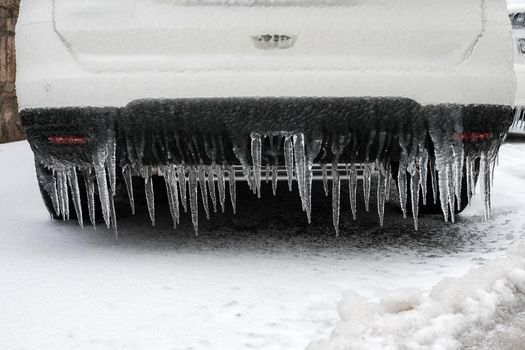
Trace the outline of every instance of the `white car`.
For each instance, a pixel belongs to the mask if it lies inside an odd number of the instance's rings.
[[[134,206],[133,177],[142,177],[152,221],[155,217],[153,179],[163,175],[175,224],[188,201],[196,231],[198,226],[198,186],[206,214],[210,199],[214,209],[226,207],[226,187],[230,189],[231,204],[235,207],[235,180],[246,179],[255,192],[259,194],[264,171],[277,187],[278,180],[297,182],[304,210],[310,220],[312,180],[331,179],[335,227],[338,231],[341,179],[348,180],[352,210],[355,217],[357,176],[363,177],[366,210],[369,204],[371,174],[377,172],[379,220],[381,224],[391,176],[397,180],[402,212],[412,211],[416,226],[420,196],[424,206],[441,208],[446,220],[453,219],[471,196],[480,166],[488,217],[490,205],[490,171],[501,142],[511,122],[516,86],[513,65],[511,31],[505,0],[89,0],[22,0],[17,30],[17,87],[22,118],[36,160],[39,183],[51,213],[64,218],[76,216],[82,225],[85,211],[95,223],[95,207],[99,206],[107,224],[116,227],[114,199],[123,183]],[[75,213],[69,214],[69,200],[74,204]]]

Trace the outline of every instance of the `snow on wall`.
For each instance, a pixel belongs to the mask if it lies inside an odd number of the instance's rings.
[[[448,350],[469,348],[479,349],[523,349],[525,338],[525,242],[516,242],[508,251],[506,256],[490,262],[480,268],[472,270],[463,277],[456,279],[444,279],[433,288],[429,295],[425,295],[415,290],[405,290],[389,293],[379,297],[379,302],[372,302],[352,292],[347,292],[337,308],[341,318],[328,340],[319,340],[311,343],[306,350],[365,349],[435,349]]]

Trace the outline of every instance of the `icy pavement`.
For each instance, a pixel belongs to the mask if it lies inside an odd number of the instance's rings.
[[[279,184],[283,196],[278,200],[269,195],[259,199],[249,194],[238,193],[238,217],[212,216],[213,221],[200,223],[200,236],[194,237],[191,219],[182,220],[178,230],[172,231],[168,208],[159,206],[156,228],[150,228],[147,210],[139,205],[136,217],[120,219],[120,240],[115,242],[111,233],[100,225],[96,232],[90,226],[82,230],[75,223],[51,222],[41,201],[35,179],[32,155],[26,143],[0,145],[0,321],[0,348],[77,348],[184,349],[300,349],[317,339],[328,339],[339,318],[337,308],[344,292],[353,291],[373,304],[385,291],[418,289],[428,294],[443,277],[461,277],[471,269],[504,254],[510,243],[525,236],[525,219],[522,208],[525,202],[525,145],[504,145],[495,177],[492,220],[484,223],[484,203],[480,197],[452,224],[444,223],[441,216],[421,217],[418,232],[414,232],[412,219],[400,219],[398,206],[387,202],[383,229],[378,226],[376,213],[366,214],[360,205],[357,211],[358,222],[353,223],[350,205],[341,207],[340,238],[333,234],[330,198],[320,196],[313,204],[312,226],[307,224],[296,196],[287,195],[286,183]],[[524,328],[523,315],[508,322],[512,330]],[[511,342],[497,345],[503,349],[510,348]],[[263,190],[271,191],[271,185],[263,184]],[[505,328],[496,330],[505,333]]]

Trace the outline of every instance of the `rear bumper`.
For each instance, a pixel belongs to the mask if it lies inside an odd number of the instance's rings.
[[[122,108],[61,108],[27,109],[21,112],[23,125],[37,159],[50,168],[62,163],[66,166],[90,167],[94,156],[109,143],[116,143],[118,162],[123,168],[126,164],[152,166],[168,164],[239,164],[240,160],[235,150],[249,150],[244,155],[250,163],[250,138],[254,133],[267,136],[263,149],[263,164],[284,164],[271,156],[274,152],[282,155],[282,138],[287,135],[304,134],[306,141],[322,141],[322,149],[315,158],[315,163],[330,163],[334,162],[333,144],[343,136],[351,140],[336,161],[344,163],[399,161],[403,144],[409,154],[418,150],[410,149],[423,142],[431,150],[430,128],[439,126],[442,139],[451,141],[458,137],[462,138],[466,155],[476,156],[502,141],[513,119],[512,107],[489,105],[446,105],[422,106],[412,100],[397,98],[214,98],[201,99],[138,100]],[[89,141],[82,145],[58,145],[50,143],[50,136],[82,135]],[[276,145],[270,144],[275,136]]]

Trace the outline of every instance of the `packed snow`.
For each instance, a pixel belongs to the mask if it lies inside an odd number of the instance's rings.
[[[319,341],[313,343],[306,349],[311,350],[338,349],[483,349],[525,349],[525,241],[515,243],[509,248],[506,257],[499,258],[469,272],[464,277],[444,279],[435,286],[428,295],[412,290],[401,290],[380,296],[379,302],[370,303],[367,299],[352,292],[345,293],[343,301],[339,303],[338,310],[341,321],[336,325],[329,342]]]
[[[466,345],[477,344],[488,349],[519,349],[524,322],[518,303],[522,297],[522,261],[518,254],[506,253],[507,247],[525,235],[525,220],[522,215],[525,191],[523,145],[504,145],[496,172],[493,193],[493,218],[485,224],[483,199],[475,196],[471,207],[452,223],[443,223],[441,216],[424,216],[419,219],[419,233],[414,231],[412,222],[399,218],[399,205],[389,202],[385,207],[385,228],[378,227],[376,213],[367,214],[358,204],[357,222],[353,222],[350,204],[341,208],[340,238],[335,238],[331,228],[332,219],[330,199],[315,201],[311,225],[306,224],[300,201],[295,195],[275,200],[271,195],[258,199],[247,189],[239,188],[237,216],[200,222],[200,236],[195,236],[190,218],[182,218],[177,230],[173,230],[168,206],[158,208],[156,227],[150,228],[146,205],[136,205],[137,216],[120,220],[120,237],[116,242],[111,232],[99,225],[95,232],[90,226],[82,229],[72,222],[51,221],[41,201],[35,178],[32,155],[27,143],[0,144],[0,210],[2,214],[0,245],[0,312],[2,319],[0,330],[0,347],[34,349],[78,348],[275,349],[298,349],[315,344],[316,339],[327,339],[326,348],[339,341],[343,344],[397,344],[412,341],[416,350],[420,344]],[[371,311],[362,326],[368,337],[357,337],[347,328],[361,310]],[[485,264],[485,268],[458,280],[442,280],[464,276],[470,269]],[[400,333],[389,327],[394,319],[399,320]],[[272,192],[271,184],[262,183],[262,190]],[[512,252],[522,252],[522,246],[517,243]],[[289,193],[284,182],[278,191]],[[411,330],[419,331],[417,338],[409,335]],[[439,321],[449,319],[443,326],[439,329]],[[321,184],[313,191],[324,192]],[[468,332],[456,332],[467,325]],[[491,264],[493,258],[507,256]],[[333,328],[339,332],[330,338]],[[339,321],[338,310],[345,321]]]

